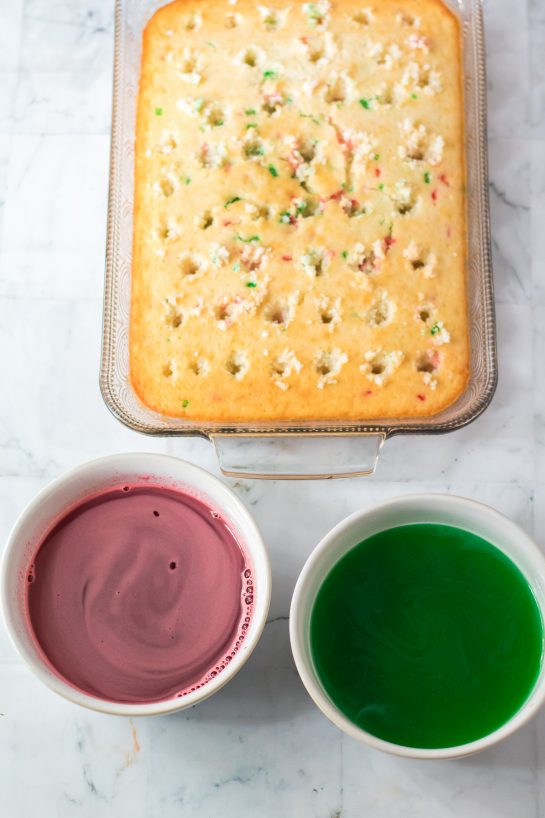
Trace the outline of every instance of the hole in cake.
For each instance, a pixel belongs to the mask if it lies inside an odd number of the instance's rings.
[[[425,265],[424,261],[422,259],[418,258],[419,259],[412,259],[410,263],[412,267],[415,271],[424,267]]]
[[[258,54],[255,49],[250,47],[243,52],[242,59],[243,64],[249,67],[253,68],[258,65]]]
[[[190,362],[189,367],[190,371],[194,374],[198,376],[203,376],[207,374],[209,370],[209,364],[207,360],[201,357],[199,357],[194,360]]]
[[[394,103],[393,95],[393,91],[391,85],[385,85],[381,87],[376,95],[376,100],[379,105],[386,106],[390,106]]]
[[[250,138],[245,144],[243,148],[243,152],[245,157],[250,159],[254,159],[264,155],[265,151],[263,140],[256,136],[257,137]]]
[[[372,21],[372,13],[368,10],[360,10],[353,15],[352,20],[359,25],[365,26],[369,26]]]
[[[407,215],[413,211],[415,206],[415,201],[408,201],[406,202],[396,202],[396,208],[397,212],[402,216]]]
[[[176,305],[167,301],[165,306],[166,310],[164,320],[167,325],[168,326],[174,329],[177,329],[183,323],[184,317],[182,312],[176,306]]]
[[[286,307],[280,304],[276,304],[269,307],[266,312],[266,316],[267,320],[274,324],[281,325],[285,324],[287,321],[287,312]]]
[[[175,241],[178,237],[180,233],[180,229],[179,225],[176,220],[169,216],[162,224],[159,229],[159,236],[162,240],[167,241]]]
[[[199,13],[195,13],[190,16],[187,20],[185,26],[186,30],[193,31],[199,29],[202,23],[202,17]]]
[[[254,222],[260,219],[268,220],[271,215],[271,208],[267,205],[256,205],[251,213],[251,217]]]
[[[416,371],[423,373],[433,373],[437,371],[439,364],[439,355],[435,350],[421,353],[417,356],[416,363]]]
[[[367,322],[369,326],[374,328],[387,325],[391,322],[395,311],[395,306],[385,295],[372,305],[367,314]]]
[[[266,306],[264,312],[265,319],[272,324],[281,327],[287,326],[293,318],[294,312],[294,305],[287,301],[283,301],[279,300],[271,303]]]
[[[415,147],[408,150],[406,156],[407,159],[415,161],[423,161],[425,157],[424,151],[419,147]]]
[[[211,210],[205,210],[201,215],[198,220],[198,224],[199,228],[205,230],[212,226],[214,222],[214,218]]]
[[[173,374],[173,367],[172,362],[167,362],[163,367],[162,373],[165,378],[171,378]]]
[[[323,250],[311,249],[306,252],[301,258],[301,262],[305,271],[309,277],[314,278],[323,276],[328,266],[328,257]]]
[[[249,368],[249,363],[247,355],[243,352],[233,352],[225,365],[227,370],[236,380],[241,380],[247,372]]]
[[[334,311],[331,309],[321,309],[320,315],[321,323],[328,325],[332,323],[334,319]]]
[[[172,133],[168,132],[164,132],[161,137],[159,150],[162,154],[167,155],[174,151],[178,145],[177,141]]]
[[[241,15],[234,13],[230,13],[225,16],[225,26],[229,29],[233,29],[238,27],[242,21]]]
[[[308,43],[308,58],[311,63],[316,63],[323,59],[326,55],[325,44],[320,41]]]
[[[202,264],[199,260],[190,254],[188,254],[181,257],[179,261],[179,270],[182,276],[190,279],[196,276],[200,272]]]
[[[401,363],[404,357],[402,351],[383,352],[380,347],[379,349],[368,351],[364,356],[366,363],[361,366],[360,370],[366,375],[368,379],[381,386],[389,376],[391,376],[396,369]]]
[[[316,366],[316,371],[321,375],[326,376],[330,374],[332,370],[331,364],[328,359],[323,359],[318,362]]]
[[[286,103],[286,101],[281,94],[275,93],[273,94],[269,94],[264,97],[264,101],[262,105],[262,110],[264,110],[267,114],[272,115],[279,111]]]
[[[271,116],[281,109],[284,104],[284,100],[280,94],[267,94],[261,107],[265,112]]]
[[[262,21],[265,27],[269,30],[275,30],[280,26],[281,22],[281,17],[277,11],[273,9],[260,7],[260,12],[262,17]]]
[[[197,60],[195,56],[189,52],[186,52],[183,56],[179,66],[181,73],[186,74],[191,74],[196,70],[197,66]]]
[[[317,385],[319,389],[323,389],[325,385],[337,383],[335,379],[348,359],[347,354],[338,349],[333,349],[328,351],[320,350],[315,359],[315,368],[319,378]]]
[[[162,193],[166,198],[172,196],[175,191],[175,187],[171,180],[167,179],[168,178],[163,178],[159,183],[160,188]]]
[[[212,103],[205,109],[204,117],[206,124],[212,127],[218,127],[223,125],[225,120],[225,109],[220,103]]]
[[[431,316],[430,311],[428,308],[421,308],[418,312],[418,316],[420,320],[424,323],[425,323],[429,320]]]
[[[342,103],[346,101],[347,95],[347,88],[346,81],[341,77],[337,77],[333,82],[327,85],[325,93],[325,101],[330,104],[337,103]]]
[[[414,27],[418,27],[418,18],[408,13],[401,12],[398,16],[398,20],[404,27],[408,27],[410,28]]]
[[[272,374],[282,378],[286,373],[287,368],[287,364],[279,359],[276,359],[271,365],[271,370]]]
[[[229,319],[231,312],[229,303],[225,303],[215,307],[214,312],[215,316],[218,321],[225,321]]]
[[[317,215],[321,212],[321,205],[319,199],[311,197],[309,197],[304,201],[304,205],[301,210],[300,215],[304,218],[308,218]]]
[[[306,163],[310,163],[315,159],[316,155],[316,140],[308,139],[309,138],[300,140],[298,147],[298,151]]]

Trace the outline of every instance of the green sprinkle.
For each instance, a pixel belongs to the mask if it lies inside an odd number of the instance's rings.
[[[296,206],[296,213],[299,215],[303,213],[306,210],[307,206],[307,202],[304,201],[302,202]]]
[[[234,272],[238,272],[240,269],[240,264],[239,262],[235,262],[233,265],[233,270]]]
[[[224,121],[223,119],[219,119],[213,123],[214,127],[224,126]]]
[[[257,285],[257,283],[253,281],[247,281],[245,284],[246,287],[251,288],[255,288]]]
[[[380,154],[378,153],[376,153],[373,158],[374,158],[375,161],[379,161],[380,159]]]
[[[369,110],[371,109],[371,105],[370,100],[369,100],[365,98],[361,98],[359,101],[360,104],[364,109]]]
[[[260,156],[264,155],[265,151],[263,145],[248,145],[245,149],[245,153],[247,157],[254,156]]]
[[[207,45],[215,50],[216,50],[216,45],[211,41],[206,41],[206,43]]]
[[[384,183],[379,183],[378,185],[378,189],[382,191],[383,189],[384,191]]]
[[[189,406],[189,401],[188,399],[184,399],[182,402],[182,408],[185,409]]]
[[[252,108],[247,108],[249,109],[245,109],[245,114],[248,116],[252,116],[257,114],[257,112],[256,110]]]
[[[424,180],[424,181],[426,184],[430,184],[431,182],[431,176],[430,172],[426,171],[423,176]]]
[[[291,222],[291,216],[289,212],[288,211],[284,211],[280,213],[279,221],[280,223],[287,224]]]
[[[341,254],[341,255],[345,260],[348,256],[348,252],[347,250],[343,250]]]
[[[418,99],[418,95],[416,93],[412,93],[411,96],[412,99],[414,100]]]
[[[250,129],[258,127],[256,123],[249,123],[247,124],[246,125],[246,129]]]
[[[224,207],[225,208],[226,208],[230,205],[239,201],[241,201],[241,198],[239,196],[235,196],[225,202]]]
[[[441,328],[438,323],[437,321],[431,328],[430,333],[433,337],[441,332]]]
[[[155,115],[158,116],[162,116],[164,111],[163,112],[163,108],[159,107],[158,107],[156,108],[155,109]]]
[[[273,70],[264,70],[263,75],[264,79],[273,79],[277,77],[278,76],[277,71]]]
[[[185,180],[185,185],[189,185],[191,182],[192,181],[190,177],[186,177]]]
[[[259,236],[257,235],[253,235],[247,238],[244,238],[237,233],[236,235],[236,239],[244,243],[257,242],[261,240]]]
[[[272,164],[268,166],[268,170],[271,175],[271,176],[276,177],[280,176],[279,175],[277,168],[273,165]]]

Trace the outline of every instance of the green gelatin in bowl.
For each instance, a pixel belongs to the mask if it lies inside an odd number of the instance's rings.
[[[543,648],[543,624],[535,596],[521,572],[502,551],[474,534],[443,524],[414,524],[383,531],[358,544],[335,564],[318,591],[310,617],[310,648],[316,672],[329,698],[353,723],[377,737],[396,744],[416,748],[447,748],[465,744],[486,736],[506,723],[523,705],[533,689],[541,667]]]

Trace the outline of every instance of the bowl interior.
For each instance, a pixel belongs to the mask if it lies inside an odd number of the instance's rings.
[[[173,457],[149,454],[128,454],[99,459],[77,468],[50,484],[31,501],[14,526],[8,541],[2,566],[0,592],[6,625],[18,651],[36,674],[56,692],[73,701],[102,712],[141,715],[163,713],[188,707],[209,696],[226,683],[244,663],[258,640],[267,616],[270,598],[270,570],[267,553],[259,532],[246,508],[230,490],[206,471]],[[148,704],[126,704],[104,701],[76,689],[54,674],[44,662],[29,630],[25,599],[28,567],[39,545],[47,534],[64,515],[83,500],[124,482],[134,485],[156,486],[176,488],[194,496],[221,513],[228,522],[252,566],[255,585],[253,615],[243,643],[228,666],[200,689],[177,699]]]
[[[385,751],[400,755],[425,758],[452,757],[466,755],[492,744],[518,727],[537,709],[545,696],[545,668],[543,664],[531,695],[519,712],[495,732],[480,740],[463,746],[432,750],[400,746],[378,739],[355,725],[332,702],[317,676],[310,649],[310,618],[316,594],[329,571],[346,552],[363,540],[381,531],[399,526],[418,523],[439,523],[464,529],[480,536],[503,551],[519,568],[527,580],[535,596],[545,624],[545,559],[537,547],[524,532],[510,520],[492,509],[473,501],[447,495],[424,495],[401,498],[388,502],[368,512],[357,512],[334,528],[321,542],[309,558],[301,574],[294,593],[290,622],[290,632],[295,661],[305,686],[317,705],[338,727],[357,739]]]

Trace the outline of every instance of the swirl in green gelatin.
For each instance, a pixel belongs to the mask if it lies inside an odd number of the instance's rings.
[[[533,689],[541,667],[543,648],[543,625],[540,611],[530,586],[516,565],[502,551],[478,536],[456,528],[434,524],[414,524],[383,531],[358,544],[335,564],[318,591],[311,614],[310,631],[311,652],[317,674],[331,701],[355,724],[377,737],[399,745],[418,748],[448,748],[483,738],[504,724],[521,708]]]

